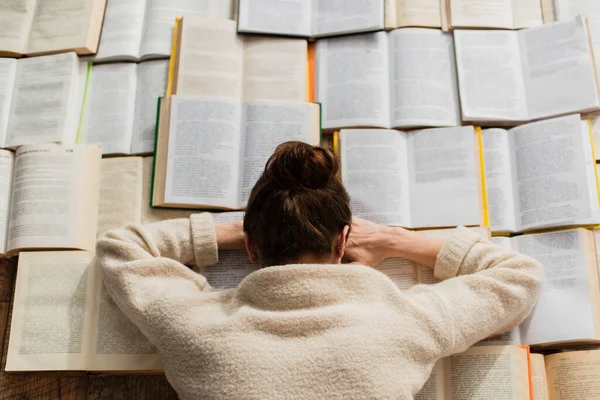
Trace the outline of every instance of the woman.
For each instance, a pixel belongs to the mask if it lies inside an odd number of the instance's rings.
[[[448,241],[426,237],[400,228],[383,227],[360,219],[351,219],[348,196],[338,177],[339,162],[331,150],[291,141],[278,147],[251,193],[243,223],[214,224],[210,214],[196,214],[187,219],[166,221],[144,226],[132,226],[108,232],[98,241],[97,254],[107,287],[119,307],[163,353],[167,378],[183,399],[411,399],[425,383],[437,359],[462,351],[490,335],[505,332],[520,323],[532,309],[540,290],[541,268],[534,260],[499,247],[460,227]],[[264,268],[246,277],[236,289],[215,292],[204,278],[184,265],[211,266],[217,262],[217,250],[241,250],[246,248],[252,261]],[[402,292],[389,278],[372,268],[387,257],[403,257],[432,268],[441,284],[419,285]],[[354,265],[340,263],[344,257]]]

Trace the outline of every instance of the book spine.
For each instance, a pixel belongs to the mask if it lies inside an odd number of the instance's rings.
[[[481,188],[483,219],[483,227],[489,227],[489,213],[486,182],[485,173],[484,149],[483,144],[483,139],[482,130],[480,126],[475,128],[477,139],[477,144],[479,152],[479,161],[481,184]]]
[[[179,33],[180,28],[181,30],[181,24],[182,18],[178,16],[176,19],[172,37],[171,50],[167,83],[166,96],[171,96],[173,93],[173,83],[175,71],[175,63],[177,48],[177,40]]]

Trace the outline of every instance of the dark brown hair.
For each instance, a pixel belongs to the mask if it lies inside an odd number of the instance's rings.
[[[296,262],[301,255],[310,254],[323,259],[332,255],[335,250],[337,238],[345,226],[351,224],[351,214],[348,195],[338,176],[339,166],[338,158],[332,150],[299,142],[287,142],[278,146],[274,153],[267,162],[264,171],[251,192],[244,219],[244,230],[253,240],[262,266],[282,265]]]

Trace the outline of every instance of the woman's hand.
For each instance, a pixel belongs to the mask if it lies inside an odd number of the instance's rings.
[[[243,225],[242,221],[233,221],[229,222],[217,224],[215,226],[217,240],[217,245],[219,250],[239,250],[244,251],[246,248],[244,238]]]
[[[395,256],[394,249],[402,239],[402,235],[407,231],[401,228],[395,228],[383,226],[377,224],[363,219],[354,217],[349,237],[343,257],[352,262],[374,267],[378,265],[385,259]]]

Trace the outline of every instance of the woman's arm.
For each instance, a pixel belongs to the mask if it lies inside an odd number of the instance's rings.
[[[428,329],[438,347],[434,351],[440,357],[463,351],[477,342],[495,334],[506,332],[523,321],[531,311],[537,300],[542,284],[542,270],[539,264],[531,258],[496,245],[463,228],[459,228],[447,241],[435,239],[399,228],[379,228],[370,225],[372,238],[366,239],[367,231],[363,223],[355,232],[353,223],[353,233],[360,230],[352,243],[352,233],[348,244],[351,257],[362,253],[353,246],[368,241],[371,255],[370,260],[374,262],[381,261],[380,257],[404,257],[423,265],[433,267],[435,278],[443,282],[433,285],[418,285],[404,292],[403,300],[404,312],[412,312]],[[362,250],[363,260],[369,259]]]

